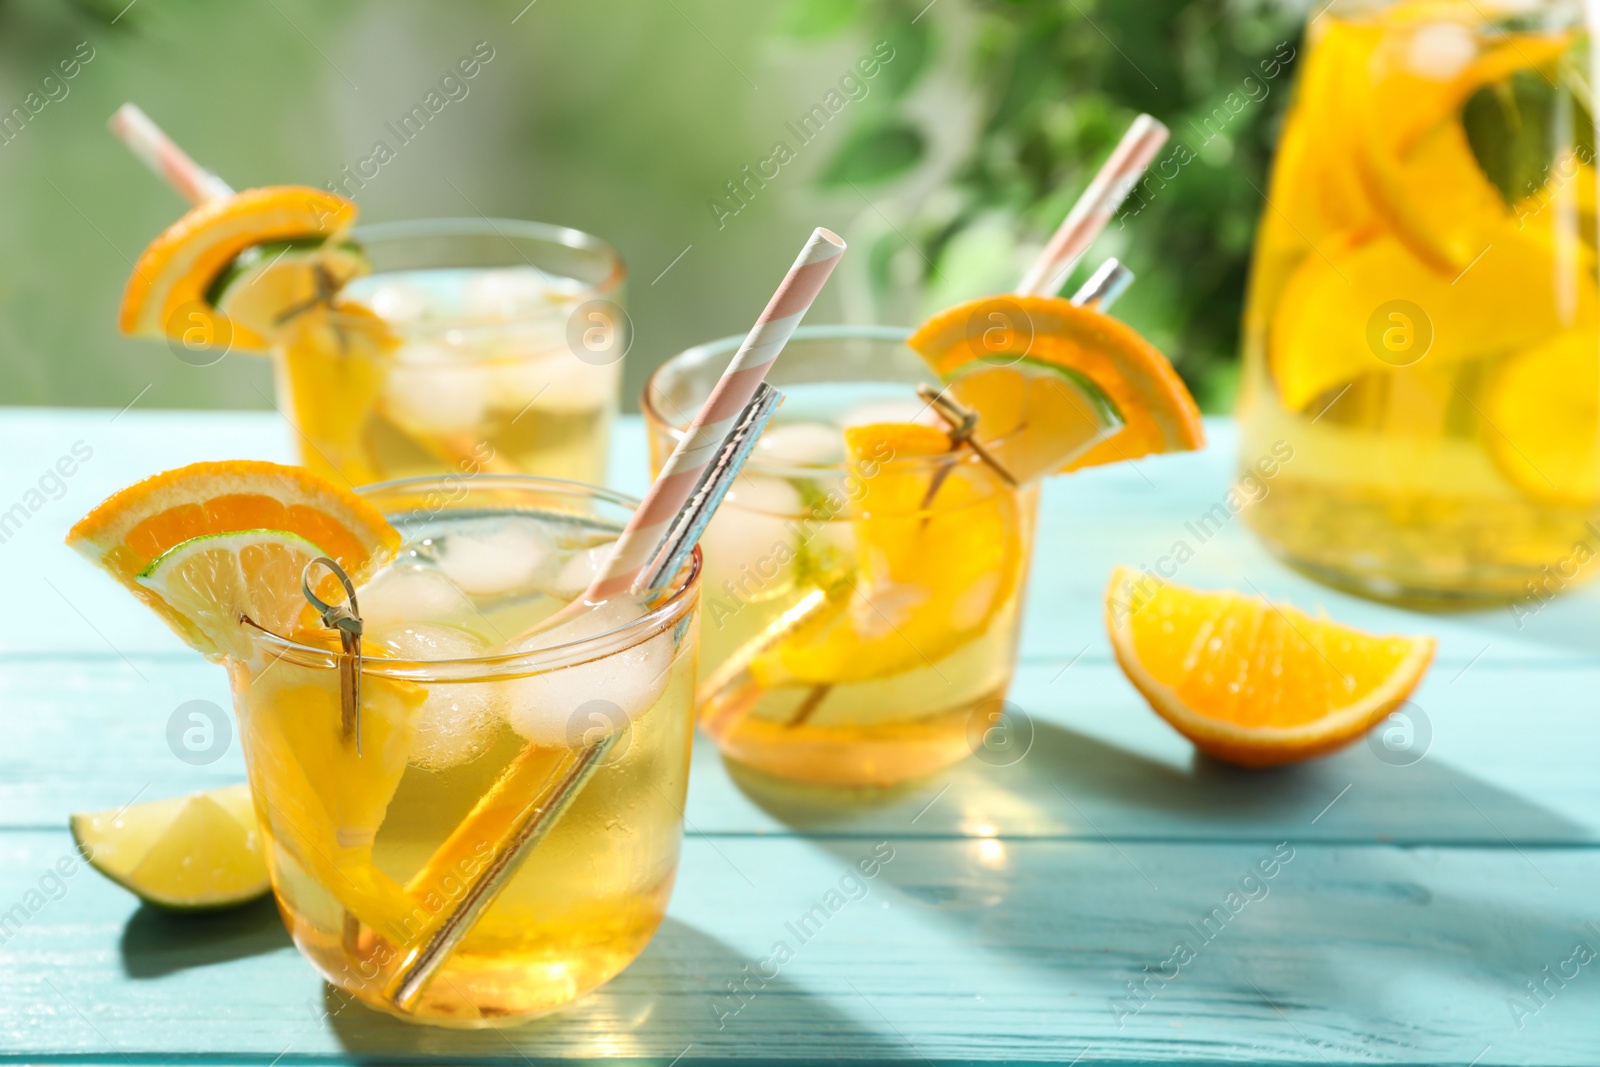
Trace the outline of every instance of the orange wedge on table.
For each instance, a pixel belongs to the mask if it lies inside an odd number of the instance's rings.
[[[344,198],[322,190],[298,186],[275,186],[247,190],[196,206],[149,245],[137,260],[125,290],[119,316],[119,329],[132,336],[171,337],[193,347],[267,348],[276,315],[232,319],[213,303],[219,281],[227,281],[226,274],[251,266],[249,252],[263,250],[246,284],[263,275],[276,296],[289,301],[318,288],[312,278],[317,265],[296,254],[287,265],[279,258],[295,248],[317,248],[334,239],[331,249],[356,220],[357,206]],[[335,289],[356,266],[341,258],[333,283]],[[303,267],[300,279],[289,279],[290,267]],[[254,301],[243,301],[240,306],[253,309]]]
[[[161,615],[187,642],[208,655],[219,651],[216,640],[139,579],[154,562],[195,539],[260,531],[288,535],[337,560],[357,584],[395,554],[400,537],[377,510],[361,498],[299,468],[258,461],[201,462],[153,476],[113,495],[82,519],[69,532],[67,544],[105,570]],[[281,537],[276,550],[255,549],[252,558],[265,562],[291,549]]]
[[[1148,454],[1199,449],[1205,441],[1199,408],[1168,360],[1136,331],[1115,319],[1060,298],[996,296],[957,305],[929,319],[907,341],[951,386],[958,400],[963,399],[962,370],[979,361],[995,366],[1026,360],[1062,368],[1081,376],[1111,399],[1122,419],[1123,427],[1065,464],[1064,471],[1134,459]],[[982,420],[995,421],[985,394],[974,394],[968,398]]]
[[[1268,767],[1329,753],[1355,741],[1402,703],[1420,681],[1432,659],[1436,643],[1432,637],[1376,636],[1234,591],[1204,592],[1168,583],[1125,566],[1114,570],[1105,595],[1106,621],[1114,652],[1126,676],[1163,718],[1209,756],[1245,766]]]

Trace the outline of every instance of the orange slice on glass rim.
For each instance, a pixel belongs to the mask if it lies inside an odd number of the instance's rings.
[[[963,397],[962,371],[979,360],[993,367],[1024,359],[1072,371],[1108,396],[1122,419],[1124,426],[1079,455],[1062,457],[1060,470],[1068,471],[1161,453],[1199,449],[1205,442],[1199,407],[1166,357],[1133,329],[1108,316],[1055,297],[993,296],[958,305],[931,317],[907,341],[950,385],[955,396],[976,410],[981,420],[1006,423],[1016,420],[985,408],[988,398],[974,391]]]
[[[1106,624],[1115,655],[1126,676],[1159,714],[1207,755],[1242,766],[1267,767],[1323,755],[1352,743],[1406,700],[1425,673],[1435,652],[1435,638],[1373,635],[1255,597],[1230,591],[1204,592],[1168,583],[1128,567],[1115,568],[1105,595]]]
[[[306,288],[304,282],[287,282],[282,256],[296,249],[339,248],[339,239],[354,223],[358,210],[350,200],[325,191],[303,186],[275,186],[251,189],[195,207],[154,240],[140,256],[126,285],[119,315],[119,327],[126,335],[175,338],[192,347],[267,348],[274,314],[247,321],[232,319],[215,305],[219,284],[229,288],[230,274],[248,273],[252,282],[265,270],[274,294],[289,299]],[[342,256],[329,271],[342,276],[355,267]],[[289,266],[303,266],[309,279],[311,266],[297,254]],[[255,302],[245,300],[241,306],[252,309]]]
[[[362,498],[302,469],[259,461],[201,462],[153,476],[114,494],[77,523],[68,534],[67,544],[115,578],[159,614],[191,645],[206,654],[217,654],[217,645],[194,622],[139,579],[142,572],[174,548],[199,538],[250,531],[273,531],[301,539],[337,561],[358,585],[397,552],[401,538],[380,513]]]

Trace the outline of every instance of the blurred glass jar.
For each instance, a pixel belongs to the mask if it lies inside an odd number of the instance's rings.
[[[1580,565],[1600,547],[1600,384],[1600,323],[1596,279],[1596,178],[1586,35],[1577,3],[1420,0],[1390,3],[1345,1],[1325,8],[1310,24],[1258,234],[1245,322],[1244,373],[1239,409],[1242,470],[1269,456],[1282,462],[1266,496],[1245,515],[1273,552],[1322,580],[1373,597],[1430,605],[1544,596],[1583,576]]]

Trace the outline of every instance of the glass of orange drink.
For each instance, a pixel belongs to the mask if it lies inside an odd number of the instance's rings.
[[[930,365],[907,345],[911,331],[890,327],[801,326],[767,376],[787,397],[704,536],[703,657],[698,694],[700,725],[730,759],[775,777],[836,788],[890,786],[955,763],[1004,735],[1004,697],[1014,670],[1038,501],[1037,483],[1012,479],[973,450],[954,445],[947,422],[917,389],[941,385]],[[659,469],[742,338],[731,337],[686,351],[665,363],[649,380],[642,399],[653,463]],[[1060,432],[1085,445],[1099,439],[1117,416],[1094,384],[1044,370],[1040,378],[1061,386]],[[1025,380],[1011,360],[992,367],[977,365],[958,393],[966,401],[982,400],[985,383],[1010,386]],[[1029,435],[1020,431],[997,445],[1003,450]]]
[[[360,496],[292,467],[235,462],[197,465],[142,482],[105,503],[75,528],[72,543],[131,587],[198,649],[228,669],[262,848],[273,891],[295,944],[331,984],[376,1008],[413,1021],[460,1027],[499,1025],[557,1009],[617,974],[641,952],[664,917],[677,867],[692,733],[699,583],[698,554],[663,590],[646,597],[622,596],[564,621],[549,618],[586,590],[637,502],[602,489],[521,475],[412,479],[366,488]],[[303,595],[325,555],[350,575],[361,633],[355,650],[337,640]],[[519,850],[519,826],[546,807],[555,812],[534,846]],[[593,745],[610,740],[574,790],[564,786]],[[464,936],[442,941],[441,931],[465,914]],[[331,581],[319,594],[331,603],[347,601]],[[437,966],[422,970],[418,961],[441,945]]]
[[[615,252],[601,240],[577,231],[528,222],[480,219],[423,221],[358,227],[348,235],[350,253],[360,258],[360,273],[345,283],[333,308],[292,323],[272,338],[280,404],[298,432],[304,464],[356,484],[438,473],[521,472],[598,484],[605,479],[609,438],[630,331],[622,306],[623,267]]]
[[[1538,598],[1588,576],[1583,565],[1600,547],[1600,320],[1597,316],[1595,143],[1586,37],[1579,3],[1402,0],[1328,5],[1309,25],[1297,90],[1281,139],[1257,238],[1245,320],[1244,373],[1238,412],[1245,469],[1288,442],[1293,456],[1246,519],[1274,552],[1317,577],[1365,595],[1425,605]]]
[[[137,260],[124,294],[118,324],[126,334],[164,339],[179,358],[195,366],[211,365],[233,351],[271,356],[275,364],[279,407],[293,427],[303,464],[348,485],[438,474],[527,473],[599,484],[605,478],[610,429],[632,331],[622,305],[623,265],[608,244],[575,230],[529,222],[490,219],[432,220],[356,227],[357,205],[331,192],[296,185],[245,189],[198,204],[154,240]]]

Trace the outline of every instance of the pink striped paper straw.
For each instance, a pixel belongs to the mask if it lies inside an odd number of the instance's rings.
[[[1135,120],[1018,285],[1015,295],[1030,296],[1055,295],[1067,273],[1108,223],[1167,139],[1170,131],[1149,114],[1141,114]]]
[[[136,104],[125,103],[110,117],[109,127],[145,165],[194,205],[233,195],[233,189],[218,176],[199,165],[162,131]]]
[[[607,565],[581,599],[594,604],[632,589],[646,565],[656,556],[659,547],[724,436],[750,400],[847,248],[843,240],[827,229],[817,227],[707,398],[617,541]]]

